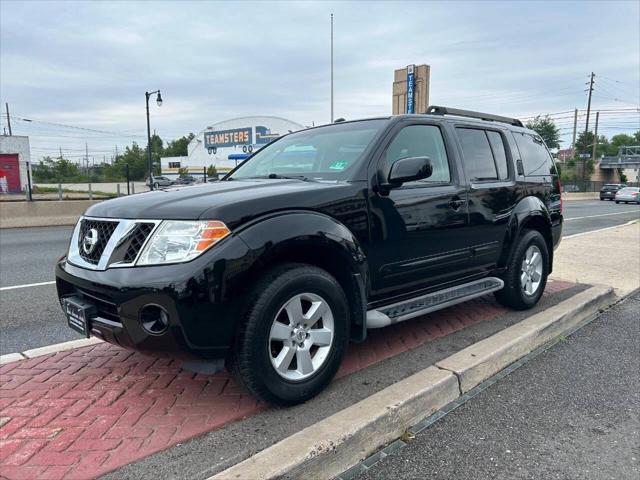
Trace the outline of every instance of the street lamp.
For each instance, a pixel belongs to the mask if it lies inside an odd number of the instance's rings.
[[[153,166],[151,147],[150,125],[149,110],[149,100],[152,95],[157,93],[156,102],[159,108],[163,102],[161,95],[160,90],[157,90],[152,92],[145,92],[146,102],[147,133],[148,141],[147,149],[148,151],[148,157],[149,179],[149,186],[150,190],[153,190],[152,172]]]

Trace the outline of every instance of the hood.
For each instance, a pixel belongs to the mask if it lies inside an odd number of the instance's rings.
[[[344,183],[307,182],[293,179],[253,179],[215,182],[148,192],[105,201],[91,206],[84,215],[96,217],[135,219],[164,219],[183,220],[214,219],[223,221],[230,227],[249,220],[253,217],[276,210],[302,208],[322,209],[321,206],[351,195],[352,185]]]

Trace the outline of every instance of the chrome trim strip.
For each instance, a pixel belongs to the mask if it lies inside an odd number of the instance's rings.
[[[82,216],[77,223],[73,233],[67,259],[72,264],[82,268],[93,270],[105,270],[108,268],[114,268],[133,267],[142,251],[162,220],[142,219],[133,220],[129,219],[110,218]],[[83,219],[94,221],[119,222],[117,226],[107,243],[97,265],[86,261],[82,258],[79,251],[78,240],[80,229],[80,225]],[[155,223],[154,227],[148,236],[133,262],[129,263],[120,263],[109,265],[109,260],[119,242],[139,223]]]

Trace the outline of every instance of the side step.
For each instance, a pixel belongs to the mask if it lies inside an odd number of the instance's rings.
[[[452,287],[376,309],[367,311],[367,328],[380,328],[448,307],[502,289],[505,283],[500,279],[495,277],[488,277],[483,279]]]

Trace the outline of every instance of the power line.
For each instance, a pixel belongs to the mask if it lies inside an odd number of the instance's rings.
[[[96,133],[114,135],[122,137],[127,137],[136,138],[145,137],[142,135],[128,134],[110,131],[94,129],[59,123],[27,118],[11,115],[10,118],[12,119],[21,121],[29,123],[35,123],[55,126],[91,132]]]

